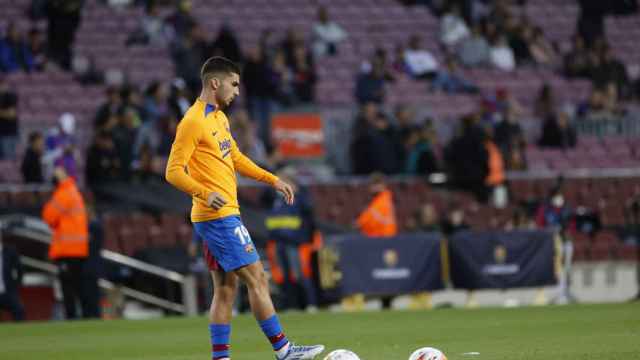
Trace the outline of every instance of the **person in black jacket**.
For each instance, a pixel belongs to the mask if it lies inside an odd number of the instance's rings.
[[[291,180],[297,190],[295,204],[287,205],[281,197],[277,196],[276,192],[270,189],[263,194],[262,202],[270,208],[265,223],[269,235],[269,239],[275,242],[276,253],[275,257],[276,265],[281,269],[283,277],[283,291],[285,295],[286,307],[291,307],[295,304],[290,300],[297,298],[296,284],[300,286],[304,294],[307,312],[315,312],[318,302],[316,289],[312,279],[304,270],[305,266],[302,255],[304,251],[303,245],[312,243],[315,224],[310,196],[306,190],[293,182],[293,176],[282,172],[278,174],[281,179]]]
[[[24,308],[19,297],[19,289],[22,282],[22,269],[17,252],[11,247],[3,245],[1,228],[0,230],[0,310],[6,310],[10,311],[15,321],[23,321],[25,318]]]
[[[25,183],[43,183],[44,179],[41,160],[44,150],[44,139],[41,133],[37,132],[33,132],[29,135],[29,139],[28,141],[29,145],[25,153],[21,167],[23,178]]]

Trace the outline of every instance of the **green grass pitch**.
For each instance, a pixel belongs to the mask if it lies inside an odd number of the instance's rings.
[[[448,309],[428,311],[396,311],[353,313],[283,314],[281,318],[286,334],[293,340],[304,344],[323,343],[329,349],[346,348],[358,353],[363,360],[406,360],[414,349],[424,346],[432,346],[443,350],[450,360],[466,359],[481,360],[556,359],[567,360],[640,359],[640,302],[635,304],[581,305],[550,307],[531,307],[508,309]],[[206,318],[176,318],[141,321],[93,321],[0,325],[0,360],[112,360],[116,359],[147,360],[210,360],[210,347]],[[232,354],[234,360],[274,359],[270,347],[251,316],[243,315],[234,318],[232,332]],[[468,352],[479,352],[479,355],[462,355]]]

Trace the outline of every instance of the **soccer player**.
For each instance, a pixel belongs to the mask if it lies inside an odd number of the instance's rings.
[[[281,327],[270,296],[268,281],[261,262],[247,230],[241,221],[237,196],[237,182],[235,172],[270,185],[283,195],[287,204],[293,204],[294,192],[292,187],[269,172],[259,167],[240,152],[230,132],[228,120],[223,110],[228,107],[239,93],[240,69],[233,62],[221,57],[212,57],[205,62],[201,70],[202,91],[199,97],[184,116],[178,127],[167,165],[166,178],[169,183],[192,196],[193,202],[191,217],[195,230],[203,240],[204,250],[214,283],[214,293],[209,316],[213,360],[230,360],[230,339],[232,311],[238,280],[247,284],[251,309],[262,330],[271,343],[277,360],[312,359],[324,350],[323,345],[307,346],[295,345],[288,340]]]

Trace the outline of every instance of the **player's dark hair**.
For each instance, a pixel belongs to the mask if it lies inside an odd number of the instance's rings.
[[[226,58],[219,56],[214,56],[205,61],[202,67],[201,72],[201,79],[204,83],[208,80],[214,75],[218,74],[222,74],[229,75],[234,73],[239,75],[241,71],[238,65]]]

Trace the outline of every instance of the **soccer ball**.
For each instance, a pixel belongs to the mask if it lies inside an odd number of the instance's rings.
[[[322,360],[360,360],[360,359],[356,354],[351,351],[343,349],[339,349],[331,352]]]
[[[409,360],[447,360],[446,356],[440,350],[430,347],[425,347],[417,350],[413,352],[409,358]]]

